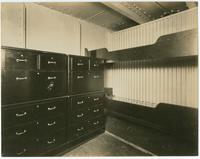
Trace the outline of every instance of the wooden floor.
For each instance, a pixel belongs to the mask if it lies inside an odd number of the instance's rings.
[[[178,140],[177,138],[159,131],[146,127],[126,121],[114,117],[108,116],[106,123],[106,133],[102,134],[72,150],[64,154],[64,156],[122,156],[147,156],[151,155],[162,156],[195,156],[198,154],[198,150],[193,146],[187,142]]]
[[[70,157],[77,156],[81,157],[86,156],[147,156],[149,155],[145,153],[136,149],[133,147],[115,138],[107,133],[104,133],[89,141],[83,144],[69,152],[63,155],[64,156],[72,156]]]

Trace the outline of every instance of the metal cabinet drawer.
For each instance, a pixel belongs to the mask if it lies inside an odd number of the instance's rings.
[[[3,138],[6,139],[10,138],[14,139],[25,140],[27,138],[29,138],[35,136],[36,131],[37,133],[38,127],[38,123],[36,122],[31,122],[33,123],[29,123],[22,125],[20,125],[15,127],[9,128],[3,130]]]
[[[69,56],[70,58],[70,70],[73,71],[85,71],[89,70],[89,59],[88,57],[78,56]]]
[[[10,127],[14,125],[17,125],[32,121],[38,118],[38,117],[40,110],[38,108],[38,104],[29,104],[25,105],[18,105],[18,107],[11,107],[6,108],[6,107],[2,109],[2,124],[4,128]]]
[[[90,102],[92,106],[101,105],[105,104],[104,103],[104,94],[97,94],[90,96]]]
[[[104,116],[100,116],[102,117],[95,118],[89,121],[89,128],[91,129],[95,129],[101,127],[103,127],[105,124],[105,117]]]
[[[37,73],[38,72],[30,71],[4,71],[6,70],[2,71],[2,103],[4,104],[8,104],[22,102],[35,99],[35,93],[37,89],[36,85],[36,83],[38,87],[39,80]]]
[[[52,134],[45,134],[47,135],[43,138],[38,139],[41,140],[39,141],[40,145],[40,151],[43,152],[50,149],[55,147],[65,142],[65,137],[66,133],[64,129],[60,129],[62,130],[59,130],[56,132]]]
[[[83,121],[88,119],[89,115],[89,111],[87,110],[90,108],[86,108],[86,109],[77,110],[73,112],[72,113],[72,118],[71,116],[72,120],[73,123],[78,123],[83,122]]]
[[[87,133],[89,128],[89,123],[90,122],[86,121],[72,126],[71,126],[69,131],[70,131],[69,135],[69,139],[73,140],[75,138],[83,135]]]
[[[66,103],[67,105],[66,100],[66,98],[62,98],[60,99],[56,99],[40,103],[37,104],[37,108],[38,107],[40,111],[39,112],[38,118],[44,118],[44,114],[45,116],[46,117],[50,117],[57,116],[63,114],[65,114],[67,109],[65,108],[67,108]]]
[[[89,86],[88,86],[90,91],[100,91],[104,89],[104,79],[103,72],[99,71],[92,71],[90,72],[89,83],[88,81]]]
[[[90,97],[88,96],[75,96],[73,97],[72,98],[72,104],[71,109],[74,110],[81,109],[89,107],[90,101],[89,103]]]
[[[51,71],[62,71],[66,69],[66,56],[61,54],[45,53],[47,54],[43,53],[45,54],[40,54],[40,70]]]
[[[90,60],[90,70],[101,71],[99,70],[103,71],[104,65],[104,60],[100,59],[98,59],[94,58],[96,59],[92,58]]]
[[[59,117],[50,118],[43,120],[38,121],[39,125],[38,134],[40,136],[46,136],[47,134],[56,132],[59,129],[64,128],[66,124],[65,123],[66,120],[64,116],[57,116]]]
[[[99,106],[91,107],[90,110],[90,117],[95,117],[99,116],[104,115],[104,106],[102,105],[97,105]]]
[[[2,49],[2,66],[3,68],[16,70],[17,69],[21,69],[25,70],[26,69],[35,69],[33,70],[37,69],[37,59],[38,53],[27,51],[18,50],[6,49]]]
[[[61,96],[66,94],[66,73],[64,72],[40,72],[39,92],[37,94],[39,99],[40,98],[45,98],[52,97]]]
[[[22,140],[14,139],[3,140],[2,145],[2,155],[5,156],[11,156],[15,157],[22,156],[32,156],[36,154],[37,154],[38,150],[38,142],[36,138],[30,138]]]
[[[89,72],[85,71],[83,73],[83,71],[81,72],[71,72],[71,83],[70,85],[72,94],[73,93],[80,93],[88,91],[89,76]]]

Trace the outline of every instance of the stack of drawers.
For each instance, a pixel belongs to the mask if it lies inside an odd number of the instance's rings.
[[[104,113],[103,72],[103,60],[99,59],[93,59],[88,57],[76,56],[54,53],[7,47],[2,47],[2,104],[2,156],[38,156],[47,154],[62,147],[68,146],[73,141],[84,136],[101,129],[104,131],[105,125]]]
[[[69,58],[69,71],[69,93],[72,94],[78,94],[82,93],[99,91],[103,91],[104,87],[103,65],[104,61],[101,59],[93,59],[88,57],[78,56],[74,56],[70,55]]]
[[[71,96],[70,95],[69,104],[70,106],[68,112],[69,112],[68,121],[68,132],[67,136],[69,141],[75,140],[84,136],[99,129],[104,129],[105,122],[104,111],[104,101],[103,84],[104,86],[103,79],[103,60],[99,59],[92,59],[87,57],[75,56],[69,56],[69,88]]]
[[[66,126],[66,97],[61,97],[66,95],[66,59],[65,55],[59,54],[37,52],[35,51],[17,49],[7,48],[3,48],[2,51],[2,156],[35,156],[55,148],[56,146],[65,142]]]
[[[71,112],[71,115],[68,121],[69,121],[69,136],[68,134],[69,140],[74,140],[77,138],[81,137],[81,136],[89,133],[96,130],[97,129],[104,129],[104,125],[105,120],[104,113],[104,94],[102,93],[94,93],[92,94],[88,94],[72,96],[71,99],[71,106],[69,112]]]

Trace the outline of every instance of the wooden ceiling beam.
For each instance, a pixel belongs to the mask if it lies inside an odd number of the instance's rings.
[[[147,19],[142,17],[134,12],[130,10],[126,7],[119,3],[111,2],[102,2],[103,4],[112,9],[123,15],[136,22],[140,24],[145,23],[149,21],[151,20],[149,19]]]

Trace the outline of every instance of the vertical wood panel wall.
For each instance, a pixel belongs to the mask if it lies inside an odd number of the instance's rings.
[[[146,65],[146,60],[138,60],[136,61],[129,61],[117,63],[112,66],[105,71],[105,87],[112,87],[115,100],[138,104],[146,106],[155,107],[158,103],[162,102],[186,106],[191,107],[197,107],[198,103],[198,66],[193,64],[194,65],[184,64],[175,64],[167,66],[161,65],[163,64],[152,66]],[[152,43],[154,43],[159,36],[166,34],[197,28],[198,23],[197,20],[197,8],[189,10],[154,21],[114,33],[108,34],[108,41],[107,46],[110,51],[145,45]],[[149,63],[155,63],[152,59]]]
[[[130,28],[120,31],[112,33],[108,33],[107,41],[107,47],[109,51],[119,50],[124,49],[140,46],[151,44],[155,43],[156,41],[160,36],[172,33],[178,32],[195,28],[197,28],[198,22],[198,10],[197,8],[193,8],[188,10],[172,15],[153,21],[146,23]]]

